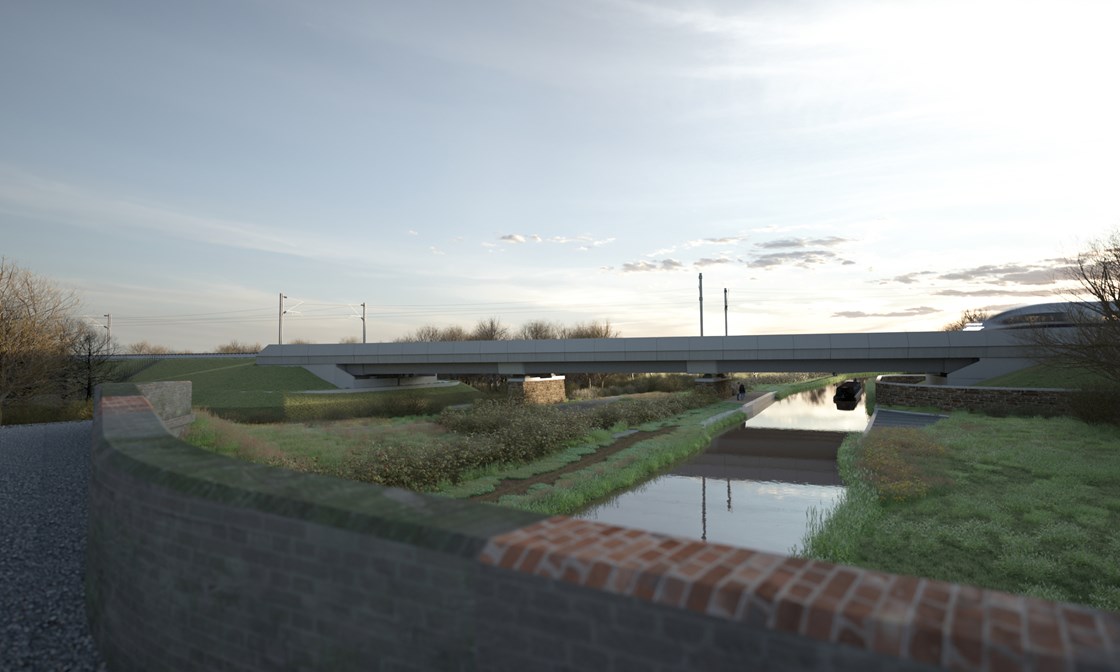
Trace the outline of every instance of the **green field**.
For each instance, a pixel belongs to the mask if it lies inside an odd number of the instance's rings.
[[[1032,367],[1001,376],[982,382],[978,386],[993,387],[1023,387],[1046,388],[1075,389],[1098,386],[1106,382],[1101,376],[1087,371],[1076,369],[1068,369],[1045,365],[1037,365]]]
[[[960,412],[910,436],[898,430],[877,430],[864,439],[853,434],[840,450],[840,469],[848,490],[844,500],[826,520],[814,517],[805,545],[810,557],[896,573],[914,575],[1120,610],[1120,447],[1120,435],[1109,425],[1090,425],[1071,418],[994,418]],[[873,446],[870,438],[878,432],[887,433]]]

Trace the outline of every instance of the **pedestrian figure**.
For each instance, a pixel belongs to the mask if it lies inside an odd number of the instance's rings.
[[[737,400],[741,401],[745,399],[746,388],[744,384],[740,382],[738,390]]]

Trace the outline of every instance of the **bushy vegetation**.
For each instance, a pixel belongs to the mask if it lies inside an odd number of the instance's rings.
[[[1100,384],[1087,387],[1075,393],[1070,401],[1072,414],[1082,421],[1092,424],[1110,424],[1120,426],[1120,386]]]
[[[694,389],[696,385],[695,376],[687,374],[600,374],[592,381],[585,376],[567,376],[565,382],[566,392],[569,398],[578,400],[595,398],[660,392],[665,393],[685,392]],[[596,382],[596,387],[589,386],[591,382]]]
[[[519,405],[503,402],[483,401],[467,409],[445,409],[430,425],[415,432],[380,432],[372,439],[359,433],[357,440],[341,439],[339,433],[326,431],[317,439],[304,431],[305,425],[291,425],[291,431],[300,434],[302,445],[298,450],[280,450],[277,435],[286,431],[279,426],[250,427],[209,415],[202,417],[187,438],[198,446],[257,461],[363,481],[429,491],[444,482],[456,483],[469,471],[496,464],[521,464],[556,453],[568,447],[588,441],[597,428],[621,426],[666,417],[713,402],[712,398],[696,392],[663,398],[617,402],[623,409],[621,413],[607,413],[605,408],[588,409]],[[327,456],[310,444],[318,440],[330,445],[332,453]]]
[[[829,516],[812,515],[804,553],[810,557],[896,573],[916,575],[1120,611],[1120,537],[1114,531],[1120,527],[1120,438],[1114,428],[1090,425],[1071,418],[993,418],[967,413],[958,413],[914,434],[894,434],[895,439],[853,435],[840,448],[839,465],[847,489],[844,500]],[[914,472],[898,466],[894,458],[917,462]]]

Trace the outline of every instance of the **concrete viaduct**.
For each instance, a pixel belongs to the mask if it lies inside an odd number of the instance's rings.
[[[476,341],[402,343],[269,345],[256,357],[259,365],[301,366],[341,388],[361,388],[403,385],[414,378],[461,374],[497,374],[524,381],[573,373],[688,373],[711,377],[740,372],[856,372],[885,371],[927,374],[930,381],[966,386],[1033,365],[1032,348],[1022,336],[1025,330],[984,330],[971,332],[918,332],[586,339]]]

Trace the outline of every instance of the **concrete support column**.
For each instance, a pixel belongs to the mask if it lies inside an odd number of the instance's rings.
[[[544,404],[561,403],[566,401],[565,376],[552,375],[547,377],[541,376],[510,377],[507,381],[508,396],[512,400],[528,404]]]

